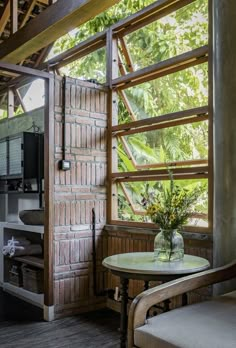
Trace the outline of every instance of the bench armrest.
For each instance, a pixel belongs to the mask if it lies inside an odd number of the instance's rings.
[[[139,327],[145,324],[147,311],[154,305],[164,301],[168,299],[196,289],[231,279],[236,277],[236,261],[235,261],[222,267],[221,267],[198,273],[175,280],[166,283],[147,290],[138,295],[133,301],[130,307],[129,313],[128,330],[128,347],[133,347],[133,338],[134,330]]]

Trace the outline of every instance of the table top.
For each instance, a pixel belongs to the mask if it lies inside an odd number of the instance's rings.
[[[190,274],[208,269],[210,266],[209,261],[205,259],[197,256],[189,255],[185,254],[183,260],[180,261],[164,262],[154,260],[154,252],[136,252],[134,253],[128,253],[113,255],[108,257],[104,259],[102,265],[111,270],[122,272],[132,273],[136,274],[157,275],[173,275]]]

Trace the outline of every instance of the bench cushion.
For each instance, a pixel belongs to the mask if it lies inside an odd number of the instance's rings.
[[[135,346],[141,348],[217,348],[236,348],[236,291],[233,292],[213,299],[213,300],[200,303],[179,308],[166,313],[161,314],[147,320],[147,324],[135,330],[134,337]]]

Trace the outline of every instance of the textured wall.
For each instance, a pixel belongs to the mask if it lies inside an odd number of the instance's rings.
[[[101,260],[106,256],[107,248],[107,240],[104,236],[103,227],[106,221],[106,192],[105,185],[107,161],[106,148],[106,133],[107,119],[106,92],[100,87],[90,83],[68,78],[66,85],[66,159],[71,161],[71,170],[66,172],[58,170],[58,164],[62,157],[62,133],[63,129],[62,122],[62,84],[61,79],[57,78],[55,84],[55,184],[54,188],[55,208],[54,252],[55,256],[54,266],[55,302],[57,315],[83,310],[95,309],[95,304],[104,303],[104,297],[93,297],[92,256],[92,208],[95,208],[96,216],[96,236],[97,268],[97,281],[99,289],[103,289],[105,279],[104,274],[105,270],[101,266]]]

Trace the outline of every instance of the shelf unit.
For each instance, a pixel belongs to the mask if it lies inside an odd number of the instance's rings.
[[[2,163],[0,170],[0,193],[38,193],[42,196],[43,166],[43,135],[37,133],[23,132],[16,135],[7,137],[0,140],[0,159]]]
[[[26,290],[21,287],[18,287],[11,284],[7,282],[4,282],[3,285],[3,290],[21,299],[34,305],[38,307],[43,308],[44,302],[44,295],[31,292]]]
[[[13,260],[26,264],[42,269],[44,269],[44,262],[43,258],[41,258],[33,256],[17,256],[19,257],[14,257]]]
[[[43,257],[33,256],[34,255],[26,256],[18,256],[10,258],[2,255],[3,272],[1,281],[3,290],[8,292],[15,296],[24,300],[41,308],[43,308],[44,300],[44,295],[32,292],[25,289],[9,283],[8,278],[8,262],[10,262],[22,264],[26,264],[30,266],[33,266],[41,270],[45,269],[44,268],[44,262]],[[12,236],[18,237],[23,236],[30,240],[34,243],[38,243],[42,242],[44,231],[44,226],[29,225],[25,225],[20,223],[4,223],[2,225],[3,241],[5,245]]]

